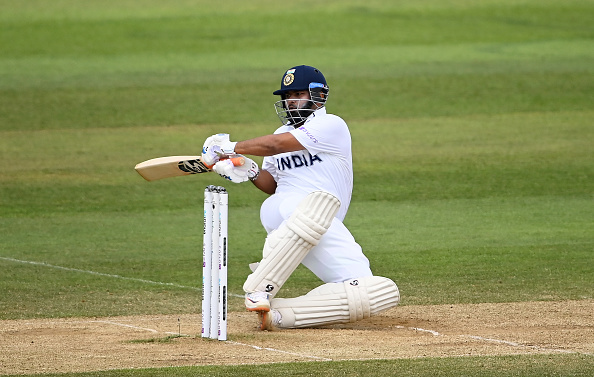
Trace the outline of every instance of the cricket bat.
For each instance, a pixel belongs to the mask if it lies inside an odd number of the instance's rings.
[[[140,163],[135,166],[135,170],[147,181],[153,181],[161,179],[188,175],[212,172],[212,166],[208,166],[202,161],[200,156],[169,156],[151,159]],[[230,158],[235,166],[241,166],[245,163],[245,159],[240,156]]]

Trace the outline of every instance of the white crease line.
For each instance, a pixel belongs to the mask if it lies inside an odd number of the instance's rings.
[[[558,352],[558,353],[579,354],[588,355],[592,356],[593,354],[582,352],[563,349],[549,348],[536,345],[527,345],[519,343],[497,339],[480,337],[481,336],[466,335],[462,335],[462,336],[478,340],[508,345],[513,347],[517,347],[528,348],[545,351]]]
[[[231,341],[226,341],[226,343],[243,346],[250,347],[259,350],[263,350],[280,353],[312,359],[326,361],[331,361],[332,359],[325,358],[311,355],[305,355],[271,348],[263,347],[252,345]],[[154,333],[160,333],[157,330],[149,328],[142,327],[131,325],[110,321],[97,320],[89,321],[89,322],[94,323],[101,323],[124,327],[129,328],[140,330],[148,331]],[[163,332],[166,334],[175,335],[188,336],[190,335],[167,332]]]
[[[509,346],[516,347],[530,348],[538,350],[562,353],[575,354],[580,354],[590,356],[594,356],[594,354],[583,352],[561,349],[554,349],[532,345],[524,345],[519,343],[497,339],[483,337],[470,335],[460,335],[460,336],[482,341],[504,344]],[[241,343],[232,341],[225,341],[224,343],[249,347],[258,350],[263,350],[291,355],[306,358],[323,361],[332,361],[333,359],[315,356],[311,355],[307,355],[280,350]],[[102,323],[129,328],[146,331],[154,333],[159,333],[158,330],[110,321],[96,320],[92,320],[90,321],[75,321],[79,323]],[[395,328],[401,329],[405,329],[430,333],[435,336],[444,336],[436,331],[413,327],[395,326]],[[172,332],[163,332],[164,334],[188,337],[191,335]],[[354,361],[377,360],[377,358],[363,358],[361,359],[347,359]],[[459,355],[462,356],[469,356],[467,355]]]
[[[461,336],[477,340],[494,343],[502,344],[507,345],[512,347],[525,348],[529,348],[538,350],[554,352],[561,353],[576,354],[580,354],[592,356],[593,354],[582,352],[569,350],[543,347],[536,345],[527,345],[515,342],[498,339],[481,337],[482,336],[466,335],[461,335]],[[413,327],[395,326],[395,328],[405,329],[430,333],[435,336],[439,336],[443,335],[436,331]]]
[[[105,321],[95,320],[89,322],[94,323],[101,323],[119,326],[124,327],[141,330],[148,331],[154,333],[158,333],[159,331],[153,329],[140,327],[136,326],[119,323],[110,321]]]
[[[53,265],[43,262],[28,261],[5,257],[0,257],[0,259],[14,262],[35,265],[41,266],[74,272],[84,273],[94,275],[127,280],[134,281],[151,284],[159,285],[172,286],[174,287],[188,289],[201,291],[201,289],[199,288],[180,285],[173,283],[168,283],[148,280],[144,279],[127,277],[121,276],[121,275],[109,274],[92,271]]]
[[[280,353],[312,359],[324,361],[332,361],[332,359],[321,357],[311,355],[307,355],[296,353],[280,350],[274,349],[272,348],[262,347],[231,341],[227,341],[226,343],[254,348],[254,349],[259,350],[263,350]]]
[[[151,284],[168,286],[199,291],[203,290],[199,288],[170,283],[160,282],[143,279],[126,277],[119,275],[102,273],[93,271],[66,267],[48,264],[49,263],[22,260],[6,257],[0,257],[0,259],[13,262],[35,265],[75,272],[84,273],[100,276],[140,282]],[[478,340],[497,343],[504,344],[514,347],[519,347],[532,348],[547,351],[552,351],[562,353],[568,353],[590,355],[594,355],[589,353],[560,349],[553,349],[537,346],[525,345],[513,342],[502,340],[470,335],[462,335],[462,336]],[[284,351],[258,347],[234,342],[230,342],[236,344],[266,350],[323,360],[331,360],[326,358],[296,354]],[[435,336],[442,335],[437,331],[413,327],[395,326],[395,328],[405,328],[411,330],[430,333]],[[107,321],[92,321],[95,322],[100,322],[127,327],[145,330],[157,333],[159,332],[156,330],[111,322]],[[243,295],[228,293],[231,296],[241,298],[245,297]],[[176,333],[164,332],[167,334],[178,334]]]
[[[435,336],[437,336],[442,335],[438,332],[433,330],[429,330],[415,327],[395,326],[393,326],[393,328],[404,329],[422,332],[426,332],[430,333]]]
[[[157,285],[168,286],[179,288],[188,289],[202,292],[201,288],[186,286],[173,283],[170,283],[154,281],[144,279],[127,277],[119,275],[103,273],[87,270],[66,267],[54,265],[43,262],[39,262],[22,260],[6,257],[0,257],[0,259],[13,262],[40,266],[57,269],[74,272],[84,273],[93,275],[113,278],[138,282]],[[245,296],[232,293],[227,294],[234,297],[242,298]]]
[[[160,331],[154,329],[142,327],[115,322],[111,321],[94,320],[88,322],[95,323],[102,323],[129,328],[146,331],[154,333],[159,333]],[[162,332],[162,333],[170,335],[178,335],[186,337],[191,335],[188,335],[175,332]]]
[[[515,347],[524,347],[524,345],[514,342],[496,339],[490,338],[486,338],[478,336],[468,335],[463,335],[464,337],[468,337],[473,339],[485,341],[490,342],[503,344]]]

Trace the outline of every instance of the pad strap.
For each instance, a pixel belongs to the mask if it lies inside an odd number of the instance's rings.
[[[277,229],[268,235],[263,250],[263,258],[253,273],[249,275],[243,287],[245,292],[251,292],[260,291],[269,293],[272,297],[277,293],[312,248],[319,243],[320,239],[327,231],[340,207],[340,201],[334,196],[326,192],[316,191],[309,194],[302,200],[289,218]]]
[[[398,288],[394,282],[388,278],[376,276],[371,276],[351,280],[341,283],[327,283],[311,291],[304,296],[285,299],[280,298],[271,300],[271,308],[281,313],[282,321],[279,327],[286,328],[297,328],[312,327],[355,322],[370,317],[388,309],[397,306],[400,300],[400,296]]]

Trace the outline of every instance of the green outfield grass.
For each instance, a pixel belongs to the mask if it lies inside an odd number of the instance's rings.
[[[565,376],[589,376],[591,371],[594,367],[592,359],[584,356],[550,355],[540,355],[529,358],[516,356],[499,357],[463,358],[433,358],[410,360],[402,360],[396,363],[384,360],[355,362],[313,362],[294,364],[253,365],[245,366],[160,368],[150,369],[105,371],[93,373],[45,374],[46,377],[113,376],[137,377],[170,376],[180,377],[191,376],[245,376],[266,377],[271,375],[314,376],[322,374],[333,376],[374,377],[379,375],[386,376],[400,376],[404,377],[435,376],[439,377],[456,376],[510,377],[515,376],[532,377]]]
[[[270,0],[260,2],[154,1],[0,1],[0,319],[199,312],[202,191],[206,185],[226,183],[215,175],[187,177],[148,183],[133,171],[135,163],[158,156],[197,154],[206,136],[228,131],[235,140],[267,134],[280,125],[272,107],[283,70],[298,64],[315,65],[324,72],[331,88],[328,109],[347,120],[353,135],[355,190],[346,223],[365,250],[376,274],[393,278],[401,289],[402,305],[594,299],[594,55],[593,2],[588,0],[382,1],[301,1],[298,6]],[[591,357],[573,355],[382,361],[314,364],[326,375],[363,375],[374,366],[402,376],[447,375],[587,375],[594,373]],[[259,224],[259,205],[266,196],[248,184],[227,186],[230,193],[230,291],[239,295],[250,262],[258,261],[265,235]],[[283,364],[244,371],[241,367],[186,368],[128,371],[126,375],[260,375],[273,368],[279,374],[306,375],[311,364]],[[300,268],[282,291],[287,296],[301,294],[320,284],[310,272]],[[241,310],[242,299],[231,297],[231,310]]]

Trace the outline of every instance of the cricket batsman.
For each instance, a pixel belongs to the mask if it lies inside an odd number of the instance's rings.
[[[282,125],[274,133],[245,141],[231,142],[228,134],[217,134],[206,139],[202,151],[202,160],[222,177],[235,183],[250,181],[260,190],[270,195],[262,204],[260,214],[262,224],[268,233],[263,249],[263,258],[254,267],[244,284],[246,309],[258,313],[261,330],[314,327],[358,321],[398,305],[400,298],[398,287],[390,278],[373,275],[368,259],[343,222],[350,204],[353,186],[353,175],[351,137],[347,124],[340,117],[328,113],[325,106],[329,93],[327,82],[321,71],[311,66],[302,65],[289,68],[282,76],[280,89],[273,92],[281,98],[274,104]],[[308,268],[324,283],[303,296],[292,298],[275,298],[283,285],[300,263]],[[239,155],[263,156],[262,169],[247,156],[245,165],[235,166],[228,158]]]

